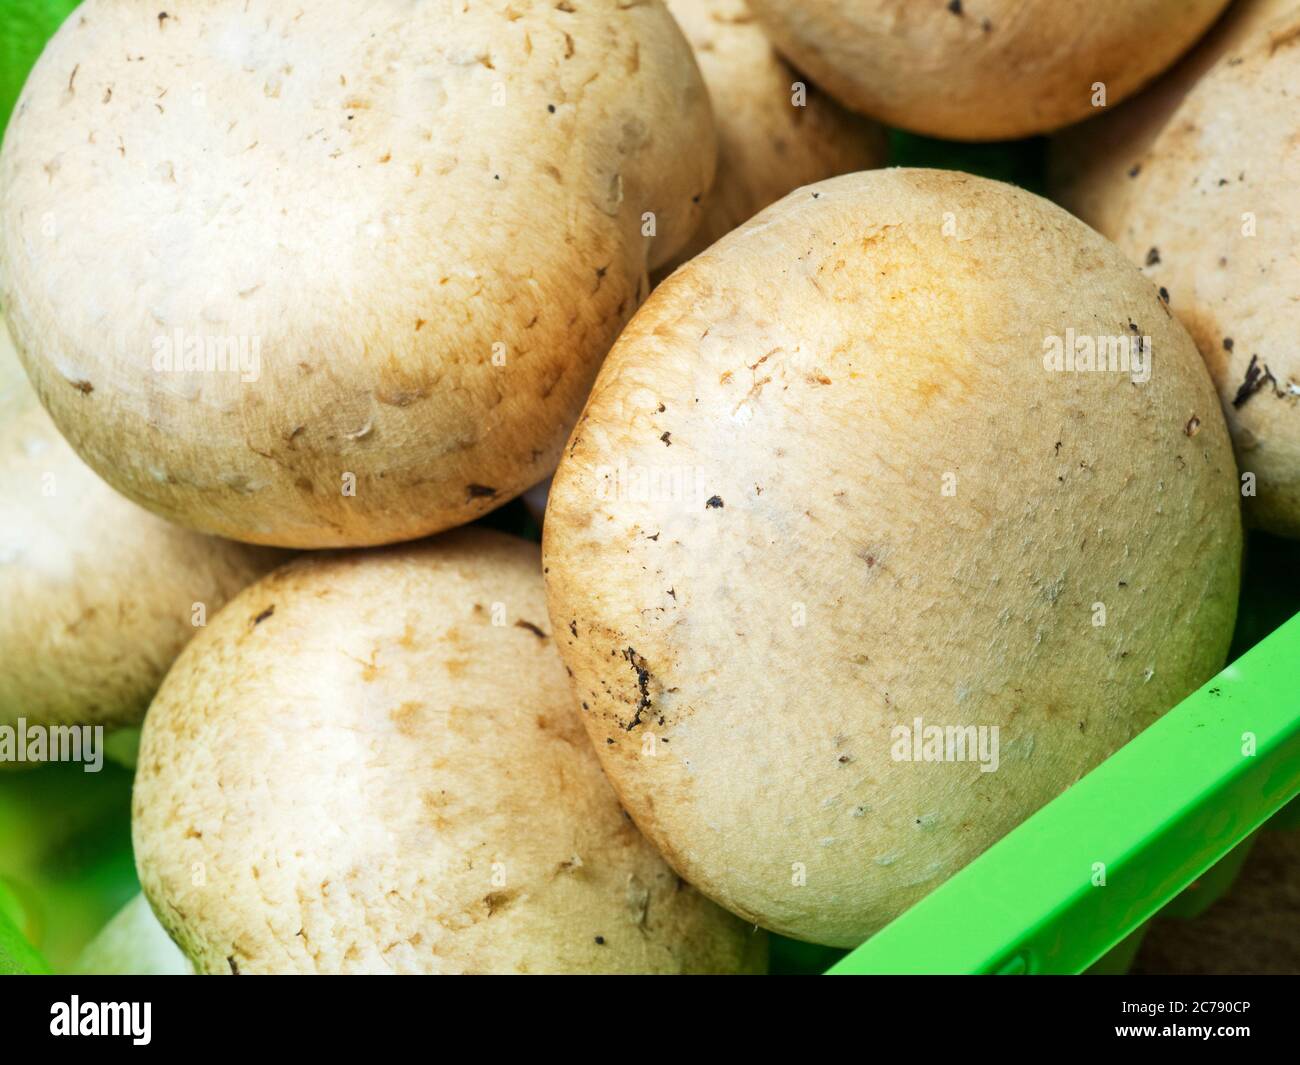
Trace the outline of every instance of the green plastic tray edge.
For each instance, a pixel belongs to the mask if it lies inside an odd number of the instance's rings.
[[[931,973],[1081,973],[1127,937],[1300,792],[1300,615],[1290,620],[960,872],[830,969],[830,974]],[[1255,754],[1243,755],[1244,733],[1254,734]],[[1105,886],[1093,886],[1103,870]]]

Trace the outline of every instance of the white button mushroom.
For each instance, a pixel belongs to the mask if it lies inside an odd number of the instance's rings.
[[[765,938],[682,883],[637,831],[606,782],[573,706],[571,690],[547,623],[538,548],[522,541],[474,528],[401,549],[315,556],[291,563],[245,591],[208,626],[172,669],[145,721],[134,795],[133,832],[140,880],[160,919],[201,972],[749,972],[763,965]]]
[[[1064,211],[1020,189],[953,172],[885,169],[829,180],[793,193],[677,271],[656,290],[611,351],[552,483],[543,541],[551,621],[597,750],[629,812],[685,879],[738,914],[787,935],[846,947],[863,941],[1177,702],[1222,665],[1234,623],[1242,544],[1232,453],[1212,384],[1190,338],[1118,249]]]
[[[1237,451],[1247,517],[1271,533],[1300,538],[1300,301],[1300,262],[1300,172],[1296,164],[1297,88],[1300,84],[1300,7],[1291,0],[1249,0],[1237,5],[1221,27],[1166,79],[1116,112],[1062,136],[1054,146],[1052,186],[1057,199],[1115,241],[1166,294],[1170,308],[1190,330],[1215,380]]]
[[[1176,60],[1222,12],[1230,0],[1124,0],[1101,5],[1065,0],[748,0],[751,7],[782,52],[845,105],[893,125],[934,136],[971,141],[1009,139],[1057,129],[1128,97]]]
[[[42,400],[80,455],[119,491],[163,516],[206,532],[285,547],[358,546],[413,538],[469,521],[549,474],[607,348],[648,290],[646,275],[680,248],[697,224],[714,169],[715,141],[706,94],[687,44],[662,3],[446,3],[226,0],[171,11],[87,0],[47,46],[11,119],[0,158],[0,294]]]
[[[143,894],[138,894],[118,912],[80,953],[73,967],[74,973],[97,975],[192,975],[193,968],[159,923]]]

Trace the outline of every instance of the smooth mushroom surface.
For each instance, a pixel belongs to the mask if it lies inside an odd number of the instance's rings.
[[[716,147],[708,99],[687,42],[661,2],[500,0],[469,2],[215,0],[163,9],[115,0],[87,0],[51,40],[23,90],[0,152],[0,294],[29,374],[56,423],[87,463],[127,497],[180,524],[245,541],[294,547],[363,546],[411,539],[470,521],[549,475],[606,350],[648,291],[648,270],[667,262],[694,230],[712,180]]]
[[[1297,92],[1300,88],[1300,4],[1294,0],[1244,0],[1198,50],[1149,92],[1112,113],[1061,136],[1053,146],[1051,187],[1055,198],[1117,243],[1167,295],[1169,307],[1194,337],[1216,384],[1235,444],[1247,519],[1271,533],[1300,539],[1300,262],[1300,163]]]
[[[620,808],[583,731],[547,621],[538,546],[475,527],[404,548],[307,556],[276,571],[238,597],[201,633],[170,673],[145,721],[133,800],[133,836],[140,881],[162,923],[202,973],[657,973],[758,971],[765,965],[765,937],[695,892],[672,872]]]
[[[684,878],[737,914],[784,935],[835,945],[858,945],[1206,681],[1224,662],[1236,612],[1242,539],[1233,454],[1214,388],[1193,342],[1155,291],[1114,246],[1055,205],[1020,189],[956,172],[892,169],[835,178],[794,192],[687,264],[654,291],[607,358],[552,483],[543,535],[550,618],[592,741],[628,812]]]
[[[755,20],[744,0],[668,0],[668,7],[689,40],[710,95],[718,137],[717,173],[713,189],[704,202],[704,218],[692,239],[670,266],[681,264],[793,189],[831,176],[883,166],[889,147],[882,127],[845,110],[781,58]]]
[[[33,725],[131,725],[139,722],[171,662],[203,623],[239,590],[289,557],[284,551],[229,542],[172,525],[120,496],[84,464],[59,433],[26,382],[4,323],[0,318],[0,726]]]
[[[143,894],[136,894],[100,931],[80,953],[73,967],[74,973],[89,975],[193,975],[193,967],[161,926]]]
[[[1102,5],[1090,0],[747,0],[780,51],[843,104],[896,127],[964,142],[1010,139],[1051,131],[1086,117],[1129,96],[1173,63],[1215,20],[1230,0],[1112,0]]]

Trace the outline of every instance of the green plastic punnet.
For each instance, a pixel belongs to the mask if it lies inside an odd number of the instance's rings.
[[[833,967],[831,974],[907,973],[1081,973],[1135,934],[1148,920],[1300,793],[1300,619],[1297,615],[958,873]]]

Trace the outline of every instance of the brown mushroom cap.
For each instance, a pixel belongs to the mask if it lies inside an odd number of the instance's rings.
[[[469,521],[548,475],[607,348],[648,290],[647,270],[667,260],[693,231],[713,175],[715,143],[706,93],[684,38],[661,3],[430,2],[321,0],[289,6],[264,0],[220,0],[163,11],[113,0],[87,0],[51,41],[24,89],[0,153],[0,294],[39,395],[76,450],[118,490],[163,516],[206,532],[285,547],[352,546],[405,540]]]
[[[889,150],[883,129],[878,124],[846,111],[780,58],[743,0],[668,0],[668,8],[691,44],[711,100],[718,137],[717,177],[704,205],[704,217],[696,233],[671,266],[687,260],[793,189],[836,175],[882,166]]]
[[[686,879],[736,913],[785,934],[840,946],[860,943],[1157,718],[1222,665],[1234,623],[1242,537],[1232,452],[1213,386],[1189,336],[1115,246],[1057,207],[1023,190],[959,173],[881,169],[829,180],[793,193],[680,269],[653,293],[610,353],[553,481],[543,536],[551,621],[602,764],[635,821]],[[1073,330],[1077,338],[1141,337],[1155,361],[1148,381],[1108,369],[1049,372],[1045,356]],[[1000,729],[998,769],[986,773],[975,756],[939,763],[902,759],[895,744],[919,717],[923,729]]]
[[[976,141],[1010,139],[1053,130],[1093,114],[1098,83],[1105,85],[1105,104],[1119,103],[1175,61],[1222,12],[1230,0],[1123,0],[1102,5],[1086,0],[749,0],[751,7],[782,52],[845,105],[892,125],[947,139]]]
[[[230,604],[185,652],[168,677],[146,718],[134,795],[133,833],[140,880],[162,922],[202,972],[736,972],[762,967],[763,938],[679,881],[624,814],[603,775],[572,705],[569,683],[548,630],[537,546],[479,529],[468,529],[403,549],[307,557],[276,571]]]
[[[139,722],[170,664],[202,623],[240,589],[289,557],[281,551],[229,542],[174,526],[127,501],[102,482],[63,440],[27,384],[0,319],[0,725],[14,726],[20,717],[32,724],[128,726]]]
[[[1251,0],[1238,5],[1215,33],[1166,79],[1117,111],[1062,135],[1053,146],[1051,189],[1058,200],[1119,245],[1169,297],[1169,306],[1193,335],[1219,390],[1242,474],[1255,480],[1243,487],[1247,518],[1272,533],[1300,538],[1300,265],[1300,166],[1297,154],[1297,88],[1300,84],[1300,6],[1292,0]]]

